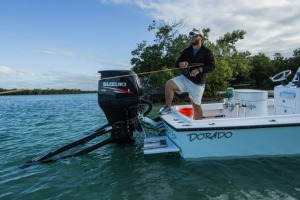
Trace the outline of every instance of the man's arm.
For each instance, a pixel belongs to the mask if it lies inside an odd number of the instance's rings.
[[[176,69],[177,68],[183,68],[181,67],[180,67],[180,63],[183,62],[187,61],[186,60],[184,56],[184,51],[182,51],[175,64]]]
[[[205,73],[212,72],[215,68],[215,60],[213,52],[210,50],[208,50],[207,55],[205,57],[205,61],[203,66],[202,67],[202,71]]]

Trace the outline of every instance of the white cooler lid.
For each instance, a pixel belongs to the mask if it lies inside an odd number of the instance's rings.
[[[237,89],[239,90],[234,90],[234,99],[245,101],[266,101],[268,99],[268,95],[267,91],[262,90],[246,89]]]

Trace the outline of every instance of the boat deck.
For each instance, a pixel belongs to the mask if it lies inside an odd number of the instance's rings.
[[[272,101],[270,101],[268,115],[264,116],[254,116],[248,117],[243,113],[246,111],[242,110],[239,111],[239,116],[236,110],[231,111],[225,110],[222,103],[207,104],[203,104],[203,108],[204,116],[203,120],[194,120],[190,117],[186,116],[178,111],[182,108],[191,108],[191,105],[182,105],[173,107],[173,112],[169,114],[161,116],[162,120],[171,127],[178,131],[195,130],[200,130],[227,129],[238,128],[245,127],[243,128],[266,127],[270,127],[281,126],[289,124],[290,125],[294,124],[299,125],[300,119],[300,114],[295,115],[274,115],[274,105],[272,105]]]

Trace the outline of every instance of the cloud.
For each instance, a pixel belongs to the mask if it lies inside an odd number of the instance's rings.
[[[22,71],[15,69],[12,67],[11,67],[0,65],[0,88],[10,89],[19,88],[17,89],[23,88],[27,88],[28,83],[32,82],[30,81],[33,80],[34,80],[35,75],[33,72],[27,71]]]
[[[20,76],[27,75],[31,76],[34,74],[31,72],[29,72],[17,70],[7,66],[1,65],[0,66],[0,77],[4,78],[2,77],[7,76]]]
[[[102,64],[113,66],[127,67],[128,68],[133,67],[130,64],[126,63],[119,62],[103,59],[97,56],[79,56],[78,58],[82,60],[90,61],[95,62]]]
[[[5,75],[18,74],[16,73],[18,72],[13,69],[9,67],[5,66],[0,66],[0,75]]]
[[[37,51],[37,53],[49,55],[56,56],[65,56],[70,57],[74,56],[74,53],[72,52],[66,51],[54,50],[48,49],[43,50]]]
[[[100,3],[127,4],[133,4],[147,11],[148,15],[157,20],[161,19],[167,21],[184,19],[185,25],[184,29],[182,29],[182,33],[187,33],[191,28],[196,27],[201,29],[206,28],[211,28],[210,40],[214,41],[228,32],[239,29],[244,30],[247,32],[244,40],[238,42],[237,46],[239,50],[244,51],[249,50],[252,54],[256,54],[260,52],[265,53],[271,57],[276,51],[285,56],[291,56],[293,51],[299,47],[299,38],[300,26],[299,21],[300,15],[299,11],[300,1],[296,0],[245,0],[241,1],[235,0],[215,0],[211,1],[207,0],[155,0],[151,1],[145,0],[105,0]]]

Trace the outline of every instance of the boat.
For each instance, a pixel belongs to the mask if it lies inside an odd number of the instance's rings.
[[[201,120],[193,120],[193,108],[189,105],[176,105],[172,107],[172,112],[165,115],[160,115],[161,121],[154,121],[145,117],[140,117],[141,124],[147,124],[147,126],[142,126],[145,137],[144,142],[144,154],[148,155],[152,154],[177,152],[185,159],[215,159],[253,157],[285,156],[300,155],[300,67],[291,82],[287,82],[287,76],[291,74],[290,69],[271,77],[271,81],[282,83],[274,88],[274,98],[268,98],[268,92],[263,90],[249,89],[240,89],[228,88],[225,94],[224,102],[220,103],[201,104],[205,117]],[[149,129],[160,126],[159,136],[150,136]]]
[[[86,154],[106,145],[114,143],[131,143],[135,141],[135,133],[140,133],[144,135],[143,150],[144,155],[167,153],[178,154],[185,159],[218,159],[244,157],[279,156],[300,155],[300,66],[292,81],[288,83],[287,78],[291,73],[290,69],[270,77],[272,81],[282,83],[274,88],[274,98],[268,99],[268,91],[252,89],[240,89],[228,88],[225,94],[224,102],[216,103],[202,104],[205,117],[201,120],[193,120],[193,108],[189,105],[176,105],[172,107],[172,112],[153,119],[146,116],[152,111],[152,103],[143,98],[143,89],[137,74],[129,70],[109,70],[99,71],[100,77],[98,84],[98,104],[107,119],[108,123],[96,130],[90,135],[59,148],[43,154],[24,163],[20,168],[25,168],[37,164],[49,163]],[[96,138],[110,133],[110,137],[86,147],[80,148]]]

